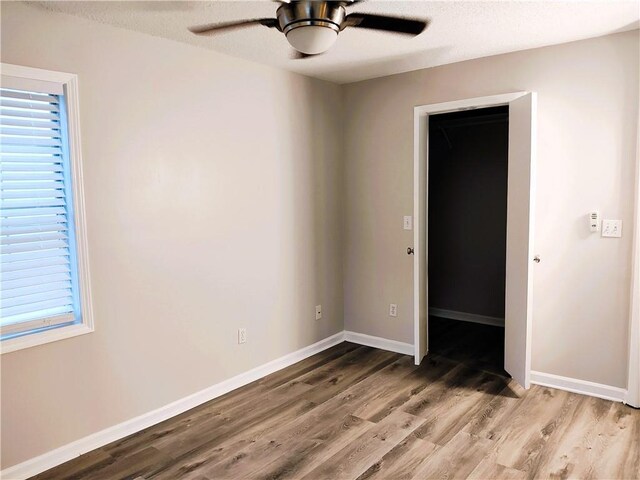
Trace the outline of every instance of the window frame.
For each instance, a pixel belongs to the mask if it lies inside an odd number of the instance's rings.
[[[80,300],[80,322],[74,324],[56,327],[56,317],[33,321],[45,324],[40,330],[0,341],[0,353],[3,354],[76,336],[90,333],[95,330],[91,295],[89,262],[86,230],[80,130],[78,82],[78,77],[74,74],[3,63],[0,63],[0,71],[2,75],[21,78],[26,80],[56,83],[62,87],[65,100],[68,147],[68,163],[70,171],[64,173],[70,177],[71,185],[74,229],[75,233],[75,253],[77,268],[78,292]]]

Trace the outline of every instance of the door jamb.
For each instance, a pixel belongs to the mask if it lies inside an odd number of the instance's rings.
[[[636,159],[636,175],[634,220],[632,274],[631,277],[631,291],[630,314],[628,373],[627,393],[624,403],[640,409],[640,116],[639,114]]]
[[[427,218],[426,203],[428,192],[428,121],[429,115],[505,105],[529,93],[524,91],[465,99],[440,103],[414,106],[414,206],[413,210],[414,244],[413,274],[414,280],[414,362],[418,366],[428,351],[428,335],[420,336],[420,329],[426,327],[428,319],[426,291],[427,269],[426,261],[427,251],[427,222],[423,220]],[[425,299],[421,302],[421,294],[425,294]]]

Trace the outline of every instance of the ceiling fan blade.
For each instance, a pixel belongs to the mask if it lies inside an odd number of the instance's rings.
[[[341,28],[352,27],[379,30],[395,33],[411,35],[415,36],[423,32],[428,25],[428,21],[370,14],[357,13],[353,13],[346,16]]]
[[[228,22],[191,27],[189,29],[192,33],[200,35],[206,35],[224,32],[256,25],[262,25],[271,28],[279,28],[277,19],[269,18],[262,18],[258,19],[254,19],[231,22]]]

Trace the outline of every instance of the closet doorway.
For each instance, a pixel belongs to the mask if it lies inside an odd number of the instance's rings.
[[[409,247],[407,253],[413,254],[414,288],[414,352],[416,365],[420,363],[429,349],[430,342],[429,335],[430,279],[428,275],[428,244],[431,228],[429,214],[429,160],[431,136],[429,124],[441,114],[456,114],[449,117],[451,121],[465,118],[465,112],[496,107],[506,107],[508,135],[506,213],[506,257],[504,261],[504,370],[523,387],[530,388],[533,279],[534,265],[541,260],[533,252],[536,140],[536,92],[516,92],[419,106],[414,107],[414,245]],[[499,320],[501,314],[493,312],[489,314],[475,314]],[[484,211],[471,220],[481,222]],[[493,110],[490,114],[503,115],[503,110]],[[472,240],[475,232],[469,232]]]
[[[504,338],[506,247],[509,110],[508,106],[500,106],[432,115],[429,120],[428,209],[429,228],[427,246],[429,316],[428,325],[429,351],[475,368],[504,375]]]

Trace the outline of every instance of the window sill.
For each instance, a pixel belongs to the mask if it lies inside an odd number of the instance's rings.
[[[85,324],[75,324],[49,330],[19,337],[7,339],[0,342],[0,354],[9,353],[27,348],[73,337],[93,332],[94,329]]]

